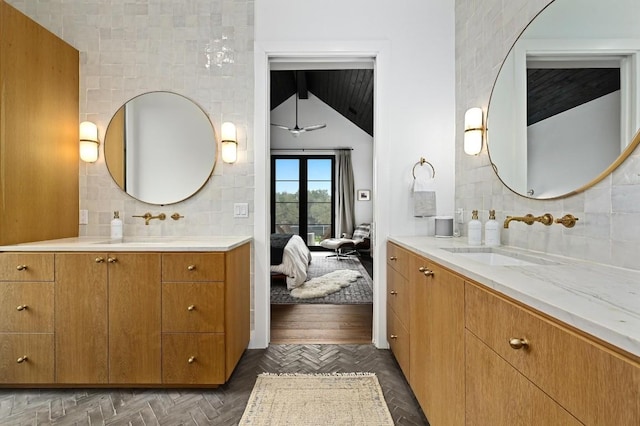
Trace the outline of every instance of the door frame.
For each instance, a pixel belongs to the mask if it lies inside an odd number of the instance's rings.
[[[249,348],[266,348],[270,341],[270,210],[270,178],[271,174],[270,149],[270,73],[272,61],[289,60],[300,62],[336,62],[374,60],[374,133],[373,166],[373,211],[371,252],[374,260],[373,323],[372,343],[379,348],[389,348],[386,333],[386,261],[386,243],[391,212],[384,200],[390,199],[391,191],[389,167],[384,167],[383,159],[389,158],[387,137],[390,124],[386,109],[390,75],[390,48],[388,40],[343,42],[337,41],[311,42],[254,42],[254,169],[255,173],[254,214],[253,311],[253,326]]]

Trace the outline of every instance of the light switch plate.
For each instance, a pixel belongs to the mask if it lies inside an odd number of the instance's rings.
[[[464,212],[463,208],[459,208],[457,209],[456,210],[456,223],[460,224],[464,224]]]
[[[79,212],[79,224],[82,225],[87,225],[89,221],[88,214],[88,210],[85,209],[81,209]]]
[[[248,203],[234,203],[234,218],[247,218],[248,216]]]

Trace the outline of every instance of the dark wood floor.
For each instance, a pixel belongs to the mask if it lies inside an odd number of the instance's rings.
[[[272,345],[265,350],[247,350],[228,383],[216,389],[106,389],[30,390],[0,389],[0,425],[171,425],[215,425],[226,426],[235,425],[239,422],[258,374],[263,372],[284,373],[373,372],[377,375],[392,416],[396,425],[428,425],[412,393],[390,351],[377,349],[371,345]]]

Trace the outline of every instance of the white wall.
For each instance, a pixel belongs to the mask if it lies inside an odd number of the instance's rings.
[[[310,92],[308,100],[300,99],[298,106],[298,122],[300,127],[317,124],[327,124],[326,128],[305,133],[295,137],[288,131],[273,127],[270,132],[271,150],[281,154],[310,154],[332,155],[333,151],[313,151],[313,149],[354,148],[351,154],[354,173],[354,182],[355,190],[362,189],[372,190],[373,184],[373,138],[323,102]],[[295,95],[291,97],[271,111],[271,122],[291,127],[295,126]],[[354,193],[355,203],[355,216],[356,224],[372,222],[373,217],[373,201],[358,201]],[[292,149],[304,149],[305,151],[289,151]],[[372,191],[371,198],[376,197]],[[287,151],[277,151],[285,148]]]
[[[640,241],[640,165],[640,153],[638,149],[614,172],[598,184],[583,193],[559,200],[542,201],[529,199],[515,195],[503,186],[491,168],[486,150],[480,156],[470,157],[462,153],[462,132],[458,130],[456,138],[456,207],[464,208],[467,222],[472,209],[480,209],[483,222],[487,220],[489,208],[496,209],[497,219],[504,219],[505,215],[540,214],[547,212],[559,217],[566,213],[572,213],[580,219],[575,228],[567,229],[558,225],[547,227],[534,225],[528,226],[516,223],[502,233],[502,242],[508,245],[551,253],[563,254],[582,259],[631,268],[640,269],[637,252]],[[550,0],[526,0],[469,2],[465,0],[456,0],[456,129],[462,129],[464,112],[470,106],[481,106],[486,110],[494,81],[502,61],[524,27]],[[628,19],[638,14],[627,10]]]

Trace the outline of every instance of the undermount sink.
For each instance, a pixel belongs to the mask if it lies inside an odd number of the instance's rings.
[[[456,248],[441,248],[444,250],[459,256],[481,263],[492,266],[526,266],[555,265],[559,263],[548,260],[502,249],[489,247],[458,247]]]

